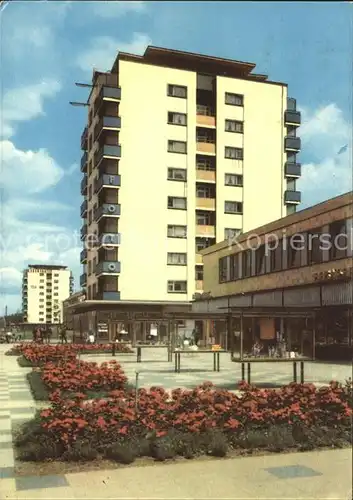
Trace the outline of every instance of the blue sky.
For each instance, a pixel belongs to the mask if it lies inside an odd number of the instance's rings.
[[[352,189],[351,159],[352,125],[352,54],[353,50],[352,3],[262,2],[257,3],[223,2],[55,2],[45,1],[8,2],[0,14],[2,36],[1,51],[1,90],[2,102],[0,111],[1,193],[0,316],[7,304],[10,311],[20,307],[21,270],[30,262],[65,263],[73,269],[77,284],[80,271],[79,258],[80,243],[78,235],[81,222],[79,215],[81,200],[79,189],[80,136],[86,120],[86,108],[72,108],[68,101],[85,101],[88,90],[75,87],[74,82],[90,82],[92,69],[109,70],[118,50],[141,54],[148,44],[257,63],[256,72],[268,74],[271,79],[288,82],[289,95],[295,97],[303,114],[303,124],[301,128],[303,177],[298,186],[303,191],[303,208]],[[347,144],[348,150],[338,156],[338,151]]]

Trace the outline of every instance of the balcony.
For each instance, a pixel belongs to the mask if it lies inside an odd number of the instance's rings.
[[[94,214],[95,221],[98,222],[103,217],[120,217],[120,204],[103,204],[103,205],[97,208]]]
[[[196,280],[195,283],[195,288],[198,292],[203,290],[203,281],[201,280]]]
[[[196,225],[195,233],[196,237],[204,237],[215,238],[215,226],[211,225],[202,225],[198,224],[200,225]]]
[[[119,117],[109,116],[105,116],[100,119],[95,128],[95,140],[99,140],[99,138],[104,130],[109,130],[116,131],[120,130],[121,126],[121,118]]]
[[[297,163],[287,162],[285,164],[285,176],[288,177],[297,178],[301,177],[301,164]]]
[[[84,218],[87,214],[87,208],[88,204],[87,200],[86,201],[85,199],[81,205],[81,217]]]
[[[95,273],[97,277],[103,275],[118,275],[120,272],[121,267],[121,263],[118,261],[103,261],[98,263],[96,267]]]
[[[97,111],[99,110],[104,101],[113,102],[119,102],[121,99],[121,89],[120,87],[116,87],[106,86],[103,85],[100,91],[96,101]]]
[[[86,126],[83,131],[83,132],[81,136],[81,149],[85,151],[87,151],[88,147],[88,127]]]
[[[199,210],[209,210],[214,211],[216,208],[216,202],[215,198],[204,198],[196,197],[196,209]]]
[[[83,264],[87,262],[87,249],[83,249],[80,253],[80,263]]]
[[[199,169],[196,169],[196,181],[202,182],[215,183],[216,181],[216,173],[215,171]]]
[[[207,141],[200,137],[196,139],[196,153],[198,154],[215,155],[216,153],[216,146],[215,142],[211,140]]]
[[[86,285],[87,281],[87,275],[88,274],[84,273],[80,276],[80,286],[83,287]]]
[[[118,291],[102,291],[104,292],[100,292],[97,296],[98,300],[109,301],[120,301],[120,292]]]
[[[96,183],[95,192],[95,193],[99,193],[103,188],[115,188],[120,187],[121,183],[121,180],[120,175],[116,175],[102,174],[98,179]]]
[[[116,247],[120,245],[121,239],[121,234],[119,233],[115,233],[109,232],[111,233],[101,233],[99,237],[99,246],[102,247]]]
[[[81,237],[81,241],[82,240],[87,236],[88,230],[87,224],[84,224],[81,228],[80,233]]]
[[[87,167],[88,155],[86,151],[82,156],[81,159],[81,172],[85,173],[87,171]]]
[[[214,110],[209,106],[208,106],[197,104],[196,109],[196,126],[215,128],[216,126],[216,120]]]
[[[299,126],[301,123],[301,114],[299,111],[293,110],[286,110],[284,114],[285,123],[286,125],[290,125]]]
[[[201,254],[196,253],[195,259],[195,263],[198,265],[203,265],[203,258]]]
[[[295,151],[299,151],[301,148],[301,141],[299,137],[286,136],[285,139],[285,148],[286,150]]]
[[[98,151],[95,156],[95,166],[98,167],[101,162],[104,159],[102,158],[119,159],[121,156],[121,146],[119,145],[103,145]]]
[[[284,194],[284,200],[286,204],[297,204],[301,203],[301,193],[300,191],[296,191],[287,190]]]
[[[81,193],[82,195],[86,195],[87,193],[87,176],[85,175],[81,181]]]

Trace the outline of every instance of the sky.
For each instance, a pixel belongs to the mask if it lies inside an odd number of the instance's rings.
[[[2,2],[0,17],[0,96],[0,317],[8,305],[8,313],[21,308],[21,288],[22,270],[30,263],[48,263],[68,265],[73,271],[77,289],[80,275],[80,179],[80,139],[87,117],[87,108],[70,106],[69,101],[85,102],[89,90],[75,86],[75,82],[91,83],[92,69],[110,70],[118,50],[142,55],[148,44],[257,63],[255,73],[268,74],[270,79],[287,82],[289,96],[297,98],[297,105],[302,113],[302,125],[298,133],[302,140],[301,160],[303,175],[297,187],[302,191],[303,208],[348,191],[352,189],[352,111],[353,43],[352,2],[258,2],[130,2],[39,1]]]

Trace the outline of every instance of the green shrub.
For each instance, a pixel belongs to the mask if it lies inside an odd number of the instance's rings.
[[[64,453],[63,447],[46,436],[39,436],[36,442],[29,442],[24,446],[19,449],[18,457],[17,458],[21,461],[30,461],[41,462],[47,460],[51,460],[60,458]]]
[[[77,462],[92,461],[96,459],[98,455],[97,451],[90,443],[86,442],[77,442],[64,453],[63,458],[64,460]]]
[[[48,390],[46,386],[42,381],[40,372],[32,371],[27,374],[27,378],[33,398],[37,401],[49,401],[49,394]]]
[[[115,443],[106,449],[106,457],[110,459],[118,462],[124,464],[130,464],[134,462],[137,457],[137,451],[135,447],[130,443]]]
[[[164,461],[170,459],[175,458],[177,454],[173,440],[167,435],[160,438],[153,439],[150,444],[150,456],[158,461]]]
[[[226,436],[222,432],[218,431],[214,431],[209,433],[208,432],[207,441],[207,454],[217,457],[225,457],[227,454],[229,445]]]
[[[17,358],[17,362],[20,367],[32,367],[34,366],[32,362],[28,360],[22,355],[23,356],[21,356]]]
[[[268,436],[268,443],[267,450],[275,452],[280,452],[285,450],[296,446],[296,442],[293,436],[292,429],[290,426],[286,426],[273,426],[269,429]]]

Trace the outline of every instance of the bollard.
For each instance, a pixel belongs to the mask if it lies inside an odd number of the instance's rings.
[[[139,372],[140,371],[136,370],[135,375],[135,411],[137,414],[138,410],[138,384]]]

